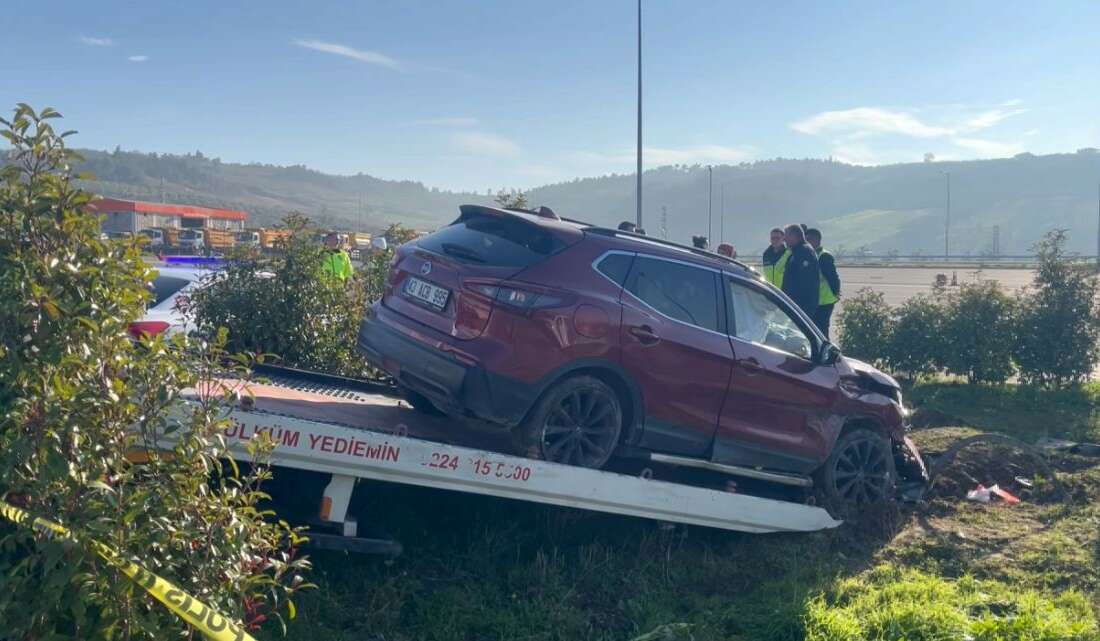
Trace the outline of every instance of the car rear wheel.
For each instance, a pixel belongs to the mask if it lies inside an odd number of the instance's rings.
[[[588,376],[577,376],[557,383],[541,397],[525,422],[513,431],[513,440],[518,453],[554,462],[589,468],[600,468],[607,462],[618,442],[622,427],[622,408],[616,392],[601,380]]]
[[[857,428],[842,435],[817,476],[820,487],[828,504],[837,510],[847,512],[865,507],[887,503],[893,499],[897,476],[890,440],[867,428]]]

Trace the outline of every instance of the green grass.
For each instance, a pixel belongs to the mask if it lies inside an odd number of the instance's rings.
[[[907,392],[906,401],[918,407],[932,408],[949,416],[958,418],[961,424],[970,425],[985,431],[1007,433],[1031,443],[1043,436],[1100,442],[1100,383],[1092,383],[1065,390],[1044,389],[1013,385],[969,385],[964,383],[935,381],[920,384]]]
[[[1098,639],[1096,614],[1100,592],[1100,461],[1068,456],[1055,462],[1066,494],[1058,500],[1034,498],[1012,507],[964,502],[944,491],[923,506],[875,515],[832,531],[795,535],[749,535],[689,527],[664,528],[654,522],[460,494],[372,483],[364,517],[384,523],[405,546],[404,555],[392,561],[330,552],[314,553],[316,590],[300,598],[299,619],[290,626],[289,639],[380,640],[508,640],[805,639]],[[909,390],[909,400],[987,429],[994,426],[1030,441],[1043,432],[1061,436],[1095,433],[1098,385],[1076,392],[1028,392],[1006,388],[981,388],[935,383]],[[974,432],[970,429],[940,428],[913,433],[930,451],[942,451],[950,442]]]

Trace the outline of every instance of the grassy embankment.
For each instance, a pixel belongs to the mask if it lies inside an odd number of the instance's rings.
[[[376,487],[372,515],[384,521],[405,545],[405,555],[393,561],[331,553],[315,553],[317,590],[302,599],[289,639],[379,640],[480,639],[803,639],[1096,639],[1100,604],[1100,460],[1063,454],[1052,460],[1065,491],[1060,494],[1042,481],[1020,506],[978,505],[957,498],[974,482],[1035,473],[1027,457],[980,450],[963,456],[937,496],[926,504],[868,518],[865,522],[814,534],[757,536],[683,527],[465,495],[397,487]],[[942,452],[952,441],[980,430],[1005,432],[1032,442],[1041,435],[1100,440],[1100,384],[1069,393],[926,383],[908,392],[908,400],[944,423],[974,427],[935,427],[914,433],[928,453]]]

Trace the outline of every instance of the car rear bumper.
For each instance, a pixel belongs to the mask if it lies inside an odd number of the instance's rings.
[[[481,364],[464,362],[457,357],[393,328],[385,317],[394,315],[376,305],[373,313],[366,316],[360,327],[357,342],[358,349],[372,366],[384,371],[402,385],[426,397],[444,412],[454,415],[471,416],[510,428],[520,423],[539,393],[536,387],[490,372]]]

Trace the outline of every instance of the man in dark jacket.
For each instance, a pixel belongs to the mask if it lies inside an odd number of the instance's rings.
[[[820,276],[817,256],[813,249],[805,242],[805,233],[800,225],[792,224],[785,228],[785,240],[790,255],[785,267],[782,282],[782,289],[812,320],[817,312],[819,298],[819,282]]]
[[[817,311],[813,317],[815,323],[828,339],[829,338],[831,317],[835,306],[840,297],[841,285],[834,258],[830,252],[822,247],[822,236],[820,230],[811,227],[805,234],[807,242],[813,247],[818,257],[820,277],[819,292],[819,302]]]

